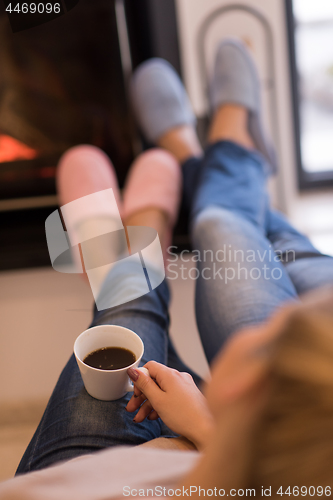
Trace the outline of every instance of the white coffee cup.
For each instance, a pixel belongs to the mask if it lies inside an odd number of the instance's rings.
[[[127,374],[128,367],[137,368],[144,352],[144,346],[140,337],[132,331],[124,327],[112,325],[101,325],[89,329],[80,334],[76,340],[74,346],[74,353],[80,370],[84,385],[88,393],[93,397],[97,399],[107,401],[116,400],[122,397],[128,392],[133,391],[133,386]],[[83,361],[87,355],[94,351],[106,347],[120,347],[128,349],[134,353],[136,360],[134,363],[121,369],[113,370],[104,370],[95,368],[88,365]]]

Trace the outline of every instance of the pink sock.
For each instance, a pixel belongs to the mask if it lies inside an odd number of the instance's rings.
[[[64,154],[60,160],[57,172],[57,184],[61,207],[61,211],[72,247],[72,256],[80,269],[80,257],[77,245],[100,235],[114,232],[123,228],[120,211],[122,209],[116,175],[112,164],[107,155],[94,146],[85,145],[72,148]],[[88,256],[84,256],[90,261],[94,256],[98,263],[99,255]]]
[[[57,174],[57,188],[60,199],[60,205],[64,205],[74,200],[93,193],[111,188],[113,189],[119,208],[121,208],[120,197],[116,174],[113,166],[108,156],[101,150],[95,146],[87,145],[80,145],[69,149],[61,158],[58,165]]]
[[[180,166],[176,159],[168,152],[160,149],[152,149],[140,155],[132,166],[127,178],[124,194],[124,217],[128,217],[134,213],[150,207],[157,208],[163,211],[169,216],[170,225],[172,228],[177,219],[180,201],[182,182]]]

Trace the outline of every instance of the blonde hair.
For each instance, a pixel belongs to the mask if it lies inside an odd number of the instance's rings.
[[[333,293],[331,292],[323,299],[313,301],[298,308],[291,314],[283,332],[276,344],[270,369],[272,384],[266,407],[263,413],[261,423],[257,431],[251,463],[251,486],[260,492],[262,487],[272,489],[272,498],[286,498],[276,494],[281,486],[283,492],[290,486],[293,497],[293,487],[299,487],[299,496],[312,496],[313,490],[309,493],[308,487],[327,486],[333,487]],[[308,495],[301,495],[300,486],[307,487]]]

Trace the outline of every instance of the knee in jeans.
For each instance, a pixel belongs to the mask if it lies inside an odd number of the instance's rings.
[[[218,230],[219,232],[223,228],[233,228],[239,219],[239,216],[233,212],[227,209],[212,206],[207,208],[200,213],[196,218],[193,225],[193,230],[192,230],[194,238],[200,235],[201,239],[207,236],[207,237],[213,234]]]

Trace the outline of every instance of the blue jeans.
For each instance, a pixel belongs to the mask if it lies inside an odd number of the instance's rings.
[[[242,327],[258,324],[266,320],[281,304],[297,300],[299,295],[319,287],[333,284],[333,258],[321,255],[306,237],[293,228],[281,213],[271,209],[266,188],[264,161],[260,154],[249,151],[231,142],[223,141],[208,147],[203,159],[191,159],[183,165],[185,190],[184,195],[190,213],[192,242],[200,258],[198,263],[199,275],[196,288],[196,318],[205,353],[210,363],[227,338]]]
[[[232,143],[221,142],[208,149],[203,160],[191,159],[184,166],[185,199],[189,201],[191,216],[191,230],[194,246],[203,257],[205,250],[211,261],[199,261],[199,278],[197,282],[196,303],[197,323],[209,363],[228,337],[240,327],[261,322],[283,303],[297,298],[297,294],[327,283],[333,283],[333,259],[321,255],[306,238],[293,229],[283,217],[269,208],[262,158]],[[119,444],[139,444],[160,436],[175,436],[161,421],[145,421],[140,424],[133,424],[131,415],[124,410],[131,394],[117,401],[106,402],[93,399],[86,392],[73,355],[61,374],[38,428],[21,461],[17,473],[41,469],[60,461]],[[145,350],[141,365],[152,359],[182,371],[189,371],[180,361],[168,338],[169,319],[168,315],[169,293],[166,280],[159,287],[147,294],[126,304],[95,313],[91,326],[103,324],[114,324],[132,329],[143,339]],[[123,279],[121,263],[111,271],[116,279]],[[129,286],[134,287],[132,270]],[[274,261],[276,250],[281,260]],[[295,259],[290,257],[290,249],[295,253]],[[192,374],[198,384],[200,379]],[[238,277],[238,263],[241,269]],[[239,250],[235,258],[234,250]]]

